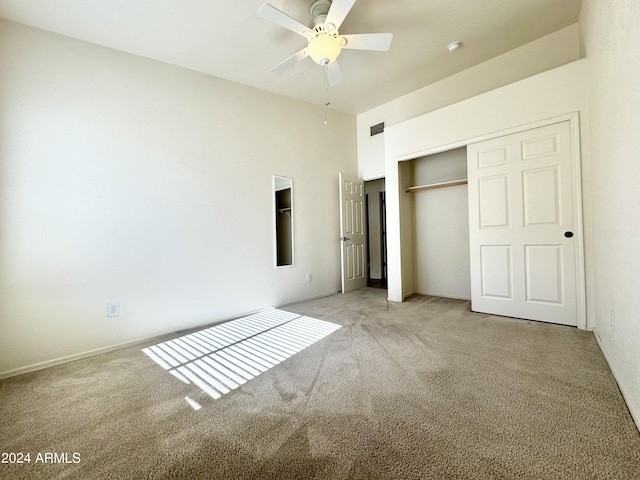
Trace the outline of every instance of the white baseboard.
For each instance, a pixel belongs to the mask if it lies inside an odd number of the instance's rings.
[[[39,370],[53,366],[62,364],[89,357],[109,352],[157,338],[157,336],[129,341],[79,353],[66,356],[29,365],[0,373],[0,379],[11,377]]]
[[[415,293],[422,295],[429,296],[433,296],[438,297],[455,299],[468,301],[472,299],[469,297],[455,295],[439,293],[437,292],[430,292],[416,291]]]
[[[281,308],[294,305],[305,302],[314,300],[331,296],[341,293],[339,290],[337,291],[333,291],[309,297],[306,297],[302,299],[287,303],[278,305],[272,308]]]
[[[595,327],[594,327],[592,331],[599,347],[603,354],[616,381],[633,419],[637,428],[640,432],[640,411],[634,402],[627,389],[621,379],[612,361],[612,359],[605,346]]]
[[[230,316],[201,325],[192,326],[186,329],[154,335],[124,342],[82,352],[49,360],[2,372],[0,372],[0,379],[21,375],[54,366],[102,354],[107,353],[134,345],[149,342],[171,335],[179,336],[202,328],[256,313],[261,310],[255,310],[246,313]]]

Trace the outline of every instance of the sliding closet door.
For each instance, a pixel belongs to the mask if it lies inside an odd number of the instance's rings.
[[[567,121],[468,145],[468,171],[472,307],[474,311],[568,325],[577,325],[576,300],[576,264],[575,249],[572,160],[570,123]]]

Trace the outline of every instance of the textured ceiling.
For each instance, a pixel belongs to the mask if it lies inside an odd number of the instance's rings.
[[[0,0],[0,17],[130,53],[154,59],[317,104],[323,104],[323,70],[309,58],[280,75],[269,72],[270,68],[306,45],[305,39],[257,16],[256,12],[263,0],[66,0]],[[389,52],[343,51],[338,59],[346,81],[330,89],[332,108],[357,114],[458,72],[579,21],[580,0],[365,0],[358,0],[340,29],[342,34],[391,32],[394,36]],[[272,5],[305,24],[310,21],[309,8],[313,0],[268,0]],[[456,40],[462,41],[464,47],[450,54],[445,46]]]

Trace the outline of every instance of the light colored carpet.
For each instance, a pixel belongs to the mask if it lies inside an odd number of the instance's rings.
[[[384,290],[368,289],[291,306],[285,310],[343,325],[340,329],[217,400],[168,374],[140,350],[158,341],[0,381],[0,452],[31,452],[31,465],[0,465],[0,478],[120,478],[237,478],[266,479],[293,478],[554,479],[640,479],[640,437],[592,334],[567,327],[470,313],[468,302],[417,296],[402,304],[387,303]],[[37,452],[80,453],[80,464],[34,464]],[[203,406],[197,412],[184,400],[187,395]]]
[[[267,308],[262,311],[162,342],[142,349],[144,353],[175,377],[188,384],[194,383],[215,400],[230,392],[328,335],[340,327],[339,325],[272,308]],[[185,398],[196,410],[202,407],[189,397]]]

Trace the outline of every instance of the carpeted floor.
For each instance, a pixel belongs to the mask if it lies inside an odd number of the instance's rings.
[[[417,296],[401,304],[387,303],[385,290],[367,289],[290,306],[286,310],[343,325],[340,329],[217,400],[170,375],[140,350],[153,342],[0,381],[0,452],[30,452],[31,464],[0,464],[0,478],[140,479],[144,478],[277,479],[283,478],[370,479],[640,479],[640,437],[592,334],[571,328],[471,313],[468,302]],[[37,455],[49,452],[70,463],[36,463]],[[185,400],[186,395],[203,406],[195,411]]]

